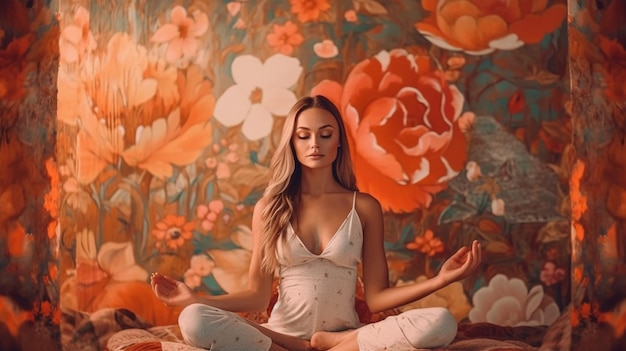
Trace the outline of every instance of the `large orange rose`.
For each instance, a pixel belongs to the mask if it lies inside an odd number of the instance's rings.
[[[567,10],[565,4],[555,4],[549,7],[547,0],[515,0],[511,1],[491,0],[422,0],[422,7],[431,13],[427,18],[415,25],[416,29],[435,45],[448,50],[464,51],[471,54],[487,54],[495,50],[512,50],[530,43],[537,43],[542,40],[544,36],[559,27],[564,20]]]
[[[397,49],[390,52],[384,51],[359,63],[349,74],[343,87],[339,82],[326,80],[314,87],[311,93],[327,96],[339,107],[346,124],[358,186],[378,199],[384,209],[400,213],[409,212],[421,207],[429,207],[433,194],[445,188],[448,180],[455,176],[464,165],[467,157],[465,137],[459,125],[464,98],[455,86],[449,85],[444,81],[440,72],[432,71],[429,58],[424,56],[415,56],[402,49]]]

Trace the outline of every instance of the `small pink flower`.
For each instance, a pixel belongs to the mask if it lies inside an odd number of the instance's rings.
[[[238,1],[230,1],[226,6],[229,13],[233,17],[238,14],[241,9],[241,3]]]
[[[475,114],[471,112],[465,112],[458,118],[457,122],[460,130],[464,133],[468,132],[471,129],[475,122]]]
[[[223,179],[227,179],[231,176],[231,172],[229,166],[225,163],[219,163],[217,167],[216,173],[216,177],[221,180]]]
[[[88,10],[81,6],[77,8],[77,9],[74,15],[74,23],[66,26],[61,33],[59,40],[60,57],[67,63],[73,63],[79,61],[87,54],[95,50],[97,46],[95,39],[90,29],[90,14]]]
[[[449,69],[459,69],[465,65],[466,61],[465,57],[459,56],[452,56],[447,60],[448,68]]]
[[[327,39],[320,42],[314,44],[314,51],[319,57],[324,58],[330,58],[335,57],[338,53],[338,49],[336,45],[335,45],[333,41]]]
[[[197,217],[202,219],[201,225],[204,230],[209,231],[213,230],[219,214],[223,211],[224,207],[222,200],[211,200],[208,205],[199,205],[196,210]]]
[[[183,56],[192,56],[196,54],[199,46],[199,42],[198,38],[206,32],[209,24],[207,15],[200,11],[194,11],[193,18],[187,16],[187,12],[183,6],[177,6],[172,9],[170,17],[171,23],[165,24],[158,29],[151,38],[151,41],[157,43],[168,43],[165,57],[168,62],[175,62]]]
[[[209,275],[212,271],[215,266],[215,262],[208,256],[204,254],[196,255],[191,257],[190,262],[190,268],[193,272],[202,277]]]
[[[355,11],[353,10],[349,10],[344,13],[344,17],[346,21],[351,22],[356,22],[357,20],[357,15]]]
[[[233,26],[233,28],[238,29],[243,29],[247,28],[247,26],[245,22],[240,18],[239,17]]]
[[[201,222],[201,224],[202,228],[207,231],[211,231],[214,227],[215,226],[214,221],[209,221],[211,220],[207,219]]]
[[[199,205],[196,210],[196,216],[199,218],[205,218],[206,216],[210,211],[208,206],[206,205]]]
[[[548,261],[544,265],[540,274],[540,279],[546,286],[550,286],[560,282],[564,280],[565,276],[565,271],[561,268],[557,268],[556,264],[552,262]]]
[[[192,289],[194,289],[200,286],[202,282],[202,277],[195,273],[192,269],[188,269],[184,274],[184,283]]]
[[[467,163],[466,168],[466,176],[469,181],[474,181],[478,179],[482,175],[480,167],[475,161],[471,161]]]
[[[213,169],[217,167],[217,159],[214,157],[208,157],[205,161],[205,166],[206,164],[207,168]]]
[[[491,203],[491,210],[494,215],[499,216],[504,216],[505,212],[505,203],[503,199],[499,198],[494,198]]]
[[[239,156],[237,153],[233,152],[229,152],[226,156],[226,161],[230,163],[235,163],[239,161]]]
[[[224,207],[223,201],[221,200],[214,200],[210,202],[208,206],[211,212],[217,213],[221,213],[223,211]]]

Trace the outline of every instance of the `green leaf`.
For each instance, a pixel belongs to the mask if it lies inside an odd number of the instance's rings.
[[[473,206],[467,203],[463,202],[455,202],[457,201],[451,203],[448,207],[444,209],[440,215],[438,220],[438,224],[443,224],[452,222],[457,221],[461,221],[473,216],[477,214],[478,210]]]

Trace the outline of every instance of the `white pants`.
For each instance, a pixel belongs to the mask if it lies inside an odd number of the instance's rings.
[[[391,316],[381,321],[363,326],[359,329],[357,336],[360,351],[395,350],[393,351],[413,350],[417,348],[434,348],[448,345],[456,337],[457,327],[456,321],[448,309],[434,307],[407,311],[397,316]],[[183,309],[179,317],[179,326],[183,337],[189,345],[210,350],[221,351],[267,351],[272,343],[271,339],[243,319],[239,315],[202,304],[192,304]]]
[[[434,348],[446,346],[452,342],[457,332],[457,324],[455,318],[446,308],[437,307],[410,310],[395,316],[390,316],[379,322],[368,324],[360,328],[357,336],[359,351],[375,351],[382,350],[405,351],[423,348]]]

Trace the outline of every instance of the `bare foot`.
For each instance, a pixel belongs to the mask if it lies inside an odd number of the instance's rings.
[[[347,339],[356,334],[357,329],[338,332],[327,332],[323,331],[317,332],[313,334],[310,343],[314,350],[327,350],[339,344],[343,341]]]

